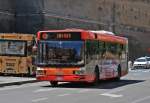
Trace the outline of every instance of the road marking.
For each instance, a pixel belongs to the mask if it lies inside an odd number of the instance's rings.
[[[116,98],[124,96],[122,95],[113,94],[124,90],[123,88],[116,88],[118,89],[114,89],[105,93],[102,94],[98,94],[100,95],[112,97]]]
[[[145,73],[150,72],[150,70],[132,70],[129,72],[136,72],[134,73],[140,72]]]
[[[87,89],[83,89],[85,90],[81,90],[77,93],[81,93],[88,92],[91,90]]]
[[[125,88],[116,88],[118,89],[114,89],[107,92],[105,93],[112,94],[110,93],[115,93],[125,90]]]
[[[136,100],[130,103],[143,103],[141,102],[149,99],[150,99],[150,96],[146,96],[148,97],[144,97]]]
[[[142,72],[150,72],[149,70],[145,71]]]
[[[49,99],[47,98],[39,98],[37,99],[32,100],[32,102],[35,102],[33,103],[43,101]]]
[[[113,94],[105,93],[103,94],[99,94],[101,95],[111,97],[115,98],[122,97],[124,95],[119,95]]]
[[[134,74],[131,75],[135,76],[139,76],[144,74],[138,73]]]
[[[39,89],[32,92],[36,93],[43,92],[47,92],[52,91],[58,89],[56,88],[49,88],[47,89]]]
[[[71,94],[61,94],[57,96],[63,97],[61,96],[67,96]]]

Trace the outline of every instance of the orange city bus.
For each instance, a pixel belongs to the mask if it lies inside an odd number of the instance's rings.
[[[39,31],[37,35],[37,57],[36,62],[37,68],[37,72],[36,76],[37,80],[46,81],[50,81],[51,85],[53,86],[57,86],[59,81],[60,82],[84,82],[97,84],[99,80],[115,79],[118,80],[123,76],[127,74],[128,72],[127,62],[128,48],[128,42],[127,38],[123,37],[116,36],[113,34],[109,32],[84,30],[76,29],[66,29],[64,30],[55,30],[43,31]]]
[[[32,34],[28,34],[10,33],[0,33],[0,74],[3,75],[35,75],[36,70],[35,66],[34,66],[32,61],[33,59],[32,48],[34,44],[35,36]]]

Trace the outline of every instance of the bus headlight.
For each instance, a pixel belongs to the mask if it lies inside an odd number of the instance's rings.
[[[76,75],[81,75],[85,74],[86,70],[86,68],[85,67],[81,67],[79,70],[75,70],[74,73]]]
[[[37,67],[36,74],[37,75],[45,75],[47,73],[41,68]]]

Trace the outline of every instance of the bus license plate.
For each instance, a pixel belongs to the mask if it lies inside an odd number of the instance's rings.
[[[57,75],[56,80],[61,81],[59,80],[63,80],[64,79],[60,76],[58,76]]]

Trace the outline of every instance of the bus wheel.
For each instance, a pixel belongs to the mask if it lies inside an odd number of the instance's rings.
[[[96,85],[99,83],[99,70],[97,66],[94,72],[95,75],[94,82],[93,84]]]
[[[27,76],[31,76],[31,72],[30,67],[28,67],[28,71]]]
[[[51,86],[54,87],[58,86],[58,82],[56,81],[50,81]]]
[[[2,73],[0,73],[0,76],[4,76],[4,74]]]
[[[118,74],[118,76],[114,79],[116,80],[120,80],[121,76],[121,66],[119,65],[117,70]]]

